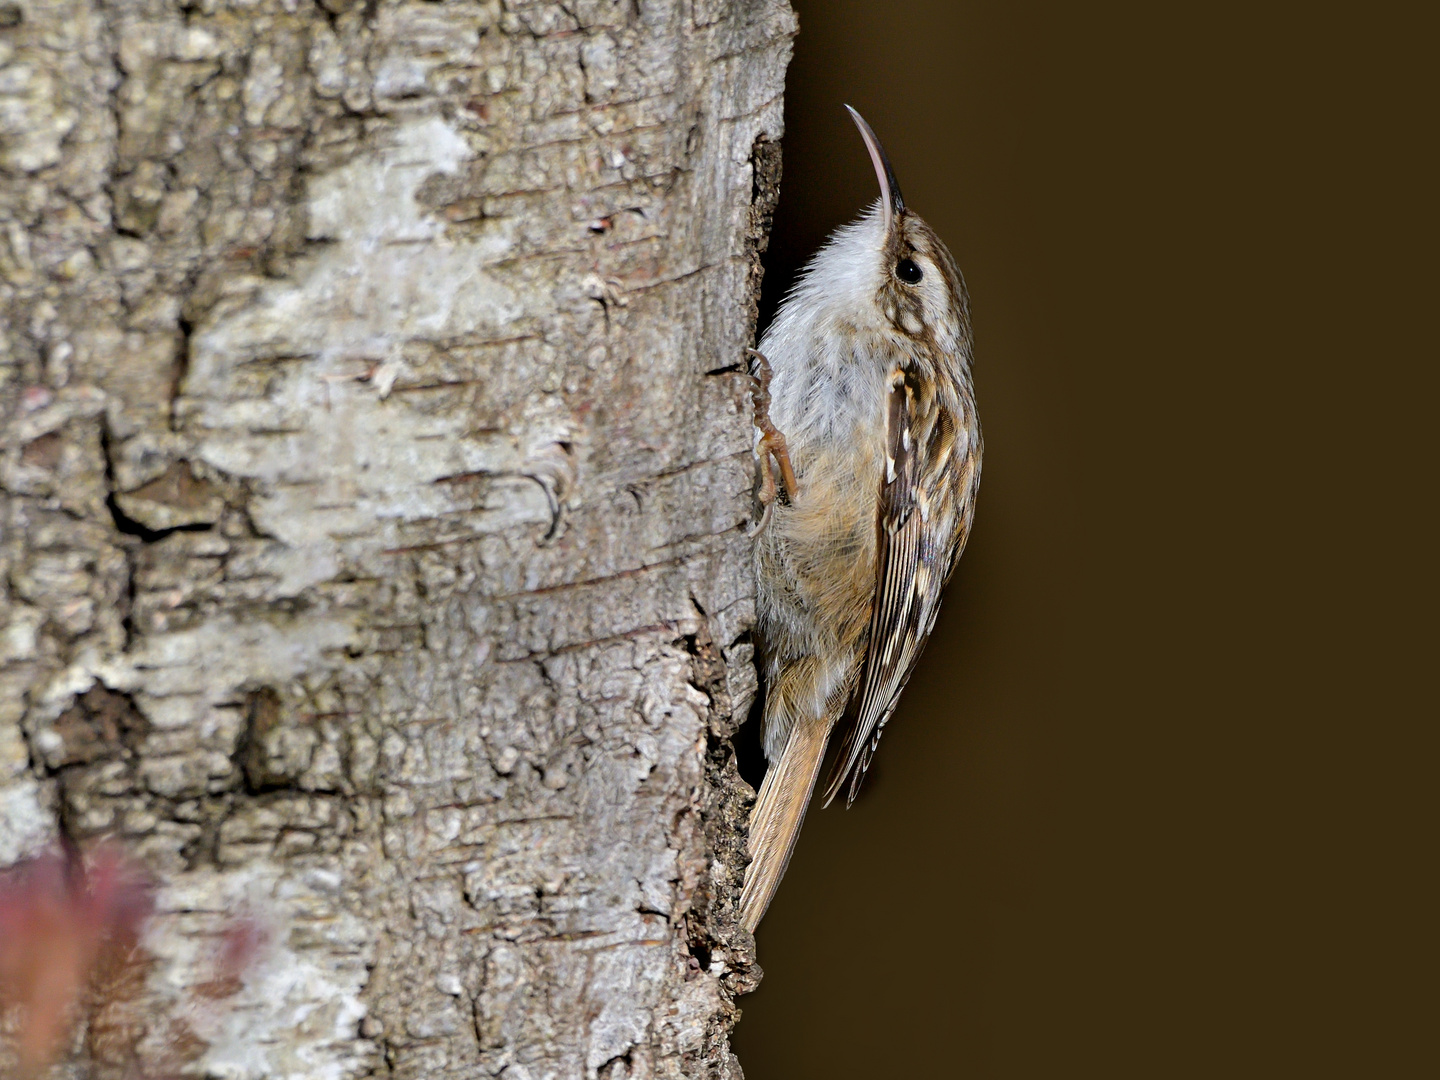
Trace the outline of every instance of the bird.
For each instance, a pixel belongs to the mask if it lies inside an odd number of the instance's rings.
[[[884,730],[935,622],[943,593],[972,529],[981,470],[982,438],[971,374],[973,348],[968,293],[956,261],[934,230],[905,203],[890,162],[870,125],[847,104],[876,172],[881,196],[856,220],[837,229],[806,265],[751,356],[763,516],[753,533],[758,647],[765,686],[761,739],[768,764],[749,825],[749,856],[739,906],[740,923],[753,934],[769,905],[788,864],[831,737],[839,746],[823,797],[826,806],[841,792],[852,805]]]

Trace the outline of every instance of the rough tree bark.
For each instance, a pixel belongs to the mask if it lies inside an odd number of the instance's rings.
[[[340,1078],[740,1076],[727,1044],[734,997],[756,979],[751,940],[733,922],[749,790],[736,778],[728,739],[752,697],[749,413],[740,352],[752,340],[759,253],[777,188],[782,82],[795,22],[784,0],[594,0],[399,4],[330,0],[23,0],[0,4],[0,498],[0,866],[58,838],[118,837],[159,875],[159,905],[136,970],[111,988],[76,1033],[70,1075]],[[214,937],[239,918],[256,919],[270,934],[240,983],[215,986]]]

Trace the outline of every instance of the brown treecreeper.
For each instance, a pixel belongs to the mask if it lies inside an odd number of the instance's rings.
[[[972,344],[966,286],[951,254],[929,226],[905,206],[890,165],[870,126],[851,109],[879,178],[882,198],[859,220],[836,231],[809,264],[761,341],[755,397],[764,512],[755,533],[759,643],[767,688],[762,737],[769,766],[751,819],[749,864],[741,900],[741,921],[752,932],[762,918],[788,863],[830,736],[843,721],[840,750],[824,796],[827,804],[843,789],[852,803],[889,717],[933,627],[944,587],[970,534],[980,476],[982,444],[971,379]],[[779,463],[786,499],[778,501],[771,456]]]

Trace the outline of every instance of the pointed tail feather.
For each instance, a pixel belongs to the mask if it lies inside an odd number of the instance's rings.
[[[829,724],[812,721],[793,726],[780,759],[772,763],[764,778],[756,805],[751,816],[749,847],[752,860],[747,870],[740,903],[741,924],[752,933],[763,917],[789,862],[823,758],[830,728]]]

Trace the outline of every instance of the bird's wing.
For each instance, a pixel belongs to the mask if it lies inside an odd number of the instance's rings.
[[[917,400],[914,380],[898,367],[891,377],[887,403],[887,468],[881,482],[877,516],[877,580],[865,670],[859,689],[858,706],[849,711],[853,718],[824,795],[826,806],[848,781],[847,804],[853,801],[879,740],[934,622],[952,553],[938,550],[935,523],[926,521],[920,459],[915,439]]]

